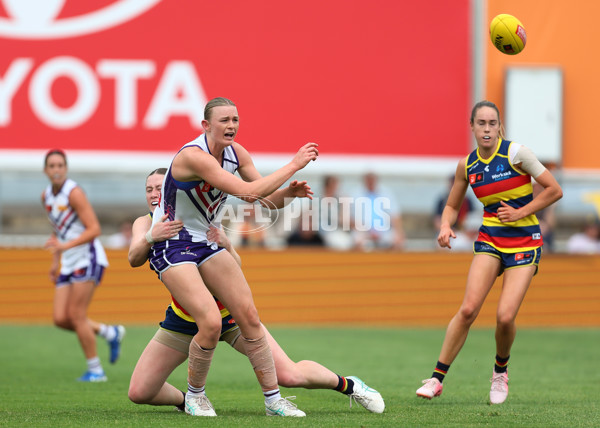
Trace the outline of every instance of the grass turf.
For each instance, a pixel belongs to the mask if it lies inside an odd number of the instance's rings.
[[[284,396],[295,395],[298,406],[308,414],[301,419],[265,417],[262,395],[248,361],[224,344],[219,344],[208,379],[207,392],[219,416],[199,421],[168,407],[137,406],[127,399],[129,378],[139,355],[155,331],[154,327],[128,327],[121,359],[114,367],[108,364],[108,348],[102,340],[98,340],[98,348],[109,382],[96,384],[81,383],[74,381],[86,369],[75,335],[50,326],[24,326],[0,325],[0,426],[21,427],[172,427],[176,426],[253,427],[339,427],[470,426],[585,427],[598,426],[600,419],[600,399],[598,363],[600,352],[600,329],[543,330],[519,330],[509,367],[510,393],[507,402],[498,406],[488,405],[489,382],[495,350],[492,330],[473,329],[461,353],[449,371],[442,396],[431,401],[416,398],[415,393],[421,380],[430,376],[439,352],[444,332],[440,330],[374,329],[366,328],[272,328],[271,332],[293,360],[312,359],[343,375],[356,375],[383,394],[386,404],[384,415],[370,414],[359,405],[349,408],[348,398],[334,391],[294,389],[283,389]],[[170,382],[181,389],[185,389],[186,369],[185,363],[170,377]]]

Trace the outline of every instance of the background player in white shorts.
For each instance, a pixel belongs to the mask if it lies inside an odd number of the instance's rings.
[[[49,150],[45,157],[44,171],[50,183],[41,195],[42,202],[54,230],[45,246],[54,254],[49,274],[51,281],[56,283],[53,312],[53,318],[55,326],[76,332],[87,362],[87,370],[78,380],[88,382],[99,382],[107,380],[99,358],[97,354],[95,334],[99,334],[107,340],[110,350],[110,363],[116,362],[120,353],[120,344],[126,331],[123,326],[106,325],[89,319],[87,313],[95,288],[101,280],[104,270],[108,263],[103,247],[97,238],[101,231],[98,220],[82,189],[72,180],[67,177],[67,162],[65,153],[59,149]]]

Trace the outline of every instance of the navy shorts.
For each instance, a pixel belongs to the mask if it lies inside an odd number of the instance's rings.
[[[73,283],[79,283],[84,282],[93,281],[95,286],[99,284],[103,276],[104,270],[104,266],[95,263],[91,263],[86,267],[77,269],[69,274],[60,274],[56,282],[56,288],[72,284]]]
[[[154,244],[150,252],[149,262],[151,267],[161,279],[161,274],[169,268],[173,266],[189,263],[194,264],[198,267],[218,253],[224,250],[215,244],[209,245],[208,241],[196,242],[173,240],[166,241]]]
[[[164,321],[160,322],[159,324],[161,328],[174,332],[183,334],[193,336],[199,331],[196,323],[188,321],[178,316],[174,311],[170,304],[167,309]],[[222,318],[222,326],[221,335],[222,335],[231,330],[238,327],[230,314]]]
[[[532,250],[512,253],[503,252],[484,242],[479,241],[475,241],[473,247],[474,254],[487,254],[499,258],[501,262],[501,267],[498,276],[499,276],[507,269],[525,266],[534,266],[536,267],[534,275],[537,274],[539,262],[541,258],[542,248],[540,247]]]

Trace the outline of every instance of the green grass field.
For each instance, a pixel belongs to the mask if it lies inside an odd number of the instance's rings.
[[[308,415],[302,419],[265,417],[262,395],[247,359],[223,344],[219,345],[208,379],[207,392],[219,416],[215,418],[198,420],[167,407],[136,406],[127,399],[129,378],[139,355],[154,332],[155,327],[129,327],[120,361],[112,367],[106,362],[108,351],[104,342],[99,339],[99,351],[109,378],[108,383],[86,384],[74,381],[85,370],[84,361],[74,334],[49,326],[17,326],[1,325],[0,330],[0,427],[179,427],[183,426],[246,427],[347,427],[464,426],[591,427],[600,425],[600,397],[598,364],[600,357],[600,330],[521,330],[518,334],[509,368],[510,394],[506,404],[491,407],[488,403],[489,382],[494,356],[493,331],[473,329],[462,352],[450,369],[442,397],[431,401],[419,399],[414,394],[421,380],[430,376],[441,346],[444,330],[272,328],[272,333],[293,360],[312,359],[343,375],[356,375],[381,392],[386,402],[385,414],[371,414],[358,405],[349,408],[349,398],[333,391],[293,389],[283,389],[284,396],[296,395],[295,401]],[[185,364],[173,374],[169,381],[181,388],[185,388],[186,370]]]

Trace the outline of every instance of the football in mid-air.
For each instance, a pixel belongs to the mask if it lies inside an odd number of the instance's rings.
[[[495,47],[501,52],[508,55],[515,55],[521,52],[525,47],[527,38],[526,36],[526,32],[521,22],[514,16],[507,14],[499,14],[493,18],[490,24],[490,38]]]

